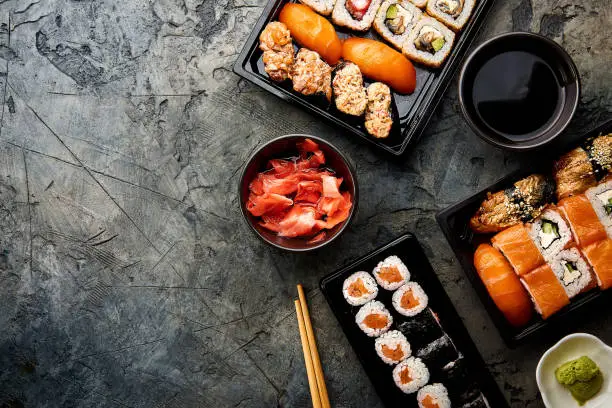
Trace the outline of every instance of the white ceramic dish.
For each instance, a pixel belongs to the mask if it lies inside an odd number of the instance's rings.
[[[539,361],[536,371],[537,383],[546,408],[579,408],[578,404],[573,398],[568,390],[557,382],[554,372],[557,367],[566,362],[586,355],[598,364],[603,373],[604,381],[601,391],[592,399],[581,407],[586,408],[612,408],[612,349],[595,336],[584,333],[577,333],[565,337],[547,351]]]

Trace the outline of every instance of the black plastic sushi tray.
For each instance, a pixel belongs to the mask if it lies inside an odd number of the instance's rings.
[[[334,106],[312,97],[307,97],[294,91],[290,82],[277,83],[271,80],[265,72],[262,57],[262,53],[259,49],[259,36],[264,27],[270,22],[276,20],[283,5],[294,0],[270,0],[250,34],[232,69],[236,74],[258,85],[267,91],[289,102],[293,103],[343,129],[366,140],[387,152],[397,156],[401,155],[409,145],[416,143],[441,99],[483,23],[493,3],[493,0],[478,1],[469,20],[458,34],[454,45],[447,59],[440,69],[433,69],[415,64],[417,80],[415,92],[409,95],[393,94],[395,107],[399,117],[399,123],[395,124],[389,137],[385,139],[377,139],[367,134],[362,119],[351,119],[337,111]],[[372,28],[365,34],[339,27],[335,27],[341,39],[350,36],[362,36],[385,42]],[[370,83],[365,77],[366,86]]]
[[[381,399],[386,407],[418,407],[416,394],[405,394],[395,385],[392,374],[393,366],[384,363],[377,354],[374,347],[375,339],[363,333],[355,321],[355,316],[359,308],[348,304],[344,298],[342,288],[344,280],[353,273],[359,271],[371,272],[377,263],[389,256],[397,255],[410,270],[410,280],[419,283],[429,297],[428,307],[414,317],[406,317],[396,312],[391,303],[392,292],[380,288],[376,299],[384,304],[393,316],[393,324],[390,330],[396,329],[402,331],[411,345],[413,355],[421,356],[430,370],[430,383],[443,383],[448,390],[453,406],[462,407],[474,401],[481,401],[470,406],[484,406],[484,399],[488,400],[488,406],[496,408],[508,408],[507,403],[490,373],[444,289],[430,265],[417,239],[411,234],[406,234],[322,279],[320,285],[324,295]],[[446,336],[452,340],[443,347],[426,347]]]
[[[527,326],[516,328],[509,324],[492,300],[473,265],[473,255],[475,250],[480,243],[489,242],[491,235],[476,234],[472,232],[469,226],[469,220],[486,197],[487,192],[496,192],[510,187],[515,182],[531,174],[538,173],[550,176],[553,164],[553,160],[577,145],[581,144],[589,138],[612,132],[612,119],[600,125],[581,136],[575,142],[549,153],[539,161],[528,168],[521,169],[506,176],[489,186],[461,201],[443,210],[436,215],[437,220],[450,245],[459,261],[464,271],[480,298],[505,342],[510,347],[514,347],[531,339],[544,337],[557,338],[561,333],[572,329],[584,315],[587,310],[594,308],[610,296],[610,291],[605,292],[595,289],[574,298],[569,305],[545,321],[536,315]]]

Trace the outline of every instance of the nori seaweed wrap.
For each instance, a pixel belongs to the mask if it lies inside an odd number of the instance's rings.
[[[491,406],[486,399],[481,393],[478,397],[470,402],[463,405],[462,408],[492,408]]]
[[[422,359],[427,365],[429,367],[435,370],[439,369],[456,360],[460,357],[459,353],[452,341],[445,333],[443,336],[435,340],[417,351],[416,356]]]
[[[474,399],[481,392],[476,382],[469,372],[468,362],[462,357],[450,363],[449,363],[442,369],[441,380],[446,386],[449,392],[453,404],[458,405]]]
[[[406,337],[412,346],[416,349],[423,347],[435,340],[443,336],[444,332],[433,312],[430,308],[428,308],[416,316],[408,319],[397,325],[397,327]]]

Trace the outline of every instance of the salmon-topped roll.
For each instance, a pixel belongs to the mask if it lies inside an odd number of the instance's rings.
[[[607,238],[606,231],[597,214],[586,195],[582,194],[563,199],[559,202],[559,206],[568,221],[575,240],[579,247],[585,247],[597,241],[603,240]]]
[[[583,248],[583,252],[587,260],[593,269],[599,285],[601,289],[607,289],[612,287],[612,239],[607,239],[595,243]]]
[[[550,266],[546,264],[538,268],[523,276],[521,279],[525,287],[528,291],[532,298],[536,307],[536,311],[541,315],[544,320],[548,318],[570,303],[568,295]]]
[[[503,253],[516,273],[521,276],[545,263],[545,259],[532,239],[527,228],[521,224],[509,228],[495,235],[491,240],[492,245]]]
[[[481,244],[477,249],[474,255],[474,264],[477,271],[489,294],[498,308],[504,315],[511,325],[518,327],[523,326],[531,319],[533,313],[533,308],[528,295],[517,276],[508,262],[501,253],[490,245],[486,244]]]

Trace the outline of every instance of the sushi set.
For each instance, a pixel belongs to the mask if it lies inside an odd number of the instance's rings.
[[[606,296],[612,280],[612,120],[585,134],[575,147],[540,163],[532,169],[524,169],[499,181],[481,192],[439,213],[437,219],[448,240],[506,342],[511,346],[558,322],[566,323],[582,307]]]
[[[322,279],[320,286],[332,310],[385,405],[391,407],[439,407],[502,408],[508,405],[484,363],[466,329],[414,236],[406,234]]]
[[[284,0],[274,0],[269,2],[247,41],[234,66],[234,72],[283,99],[293,102],[394,155],[401,155],[411,142],[416,142],[490,9],[493,0],[472,1],[436,0],[375,0],[367,1],[345,0],[305,0],[300,3]]]

